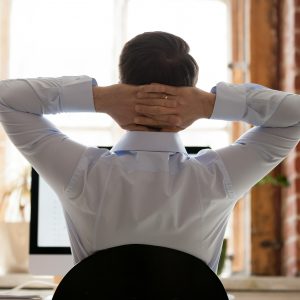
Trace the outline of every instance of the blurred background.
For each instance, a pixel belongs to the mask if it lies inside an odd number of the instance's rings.
[[[118,83],[118,61],[120,52],[125,42],[140,33],[147,31],[166,31],[180,36],[190,45],[191,53],[197,61],[200,69],[198,87],[208,91],[220,81],[239,83],[252,81],[276,89],[300,93],[300,1],[292,0],[16,0],[0,0],[0,79],[32,77],[53,77],[69,75],[88,75],[95,78],[100,86]],[[224,263],[220,273],[225,277],[237,275],[300,276],[300,146],[298,146],[287,159],[247,194],[236,206],[226,233],[226,248],[224,252]],[[30,177],[27,164],[9,141],[0,126],[0,223],[17,223],[28,224],[30,207],[29,194]],[[66,114],[48,117],[73,138],[87,145],[113,145],[124,132],[108,116],[101,114]],[[246,124],[218,121],[202,120],[196,122],[181,134],[184,144],[188,146],[209,146],[214,149],[226,146],[232,142],[248,128]]]

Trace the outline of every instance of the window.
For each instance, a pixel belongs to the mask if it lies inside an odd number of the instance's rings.
[[[151,0],[101,0],[65,0],[13,0],[11,20],[9,78],[27,77],[54,76],[86,74],[96,78],[99,85],[104,85],[118,82],[118,58],[125,41],[142,32],[158,30],[171,32],[184,38],[190,46],[192,54],[198,62],[200,70],[198,87],[208,90],[219,81],[228,81],[229,75],[227,67],[229,59],[229,47],[228,8],[225,1],[207,0]],[[123,132],[107,115],[91,115],[87,114],[85,118],[76,114],[69,114],[61,116],[50,117],[73,138],[89,145],[109,145],[115,143]],[[226,122],[218,121],[201,120],[196,122],[187,130],[181,133],[184,143],[188,145],[200,144],[209,145],[214,148],[225,146],[229,143],[229,134]]]
[[[153,31],[157,30],[170,32],[184,38],[190,46],[192,54],[199,64],[199,76],[198,87],[208,91],[219,81],[230,81],[231,75],[227,66],[230,60],[230,33],[228,0],[101,0],[12,0],[10,29],[9,78],[50,77],[85,74],[96,78],[99,85],[106,85],[118,82],[118,57],[125,42],[134,36],[145,31]],[[65,114],[57,116],[49,116],[61,129],[74,139],[87,145],[110,145],[115,143],[123,133],[110,117],[103,114]],[[185,145],[197,145],[210,146],[214,149],[228,145],[230,141],[230,129],[228,123],[221,121],[199,120],[180,134]],[[9,145],[7,153],[7,159],[10,163],[10,170],[19,166],[22,160],[15,150]]]

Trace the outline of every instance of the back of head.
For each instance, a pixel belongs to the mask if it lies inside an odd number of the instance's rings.
[[[146,32],[135,37],[126,43],[120,56],[119,70],[121,83],[140,85],[154,83],[158,83],[176,86],[195,86],[198,76],[198,66],[195,60],[189,53],[189,46],[182,38],[169,33],[157,31],[153,32]]]

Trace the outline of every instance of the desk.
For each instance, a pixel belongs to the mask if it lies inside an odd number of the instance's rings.
[[[48,296],[50,296],[50,300],[54,292],[53,290],[49,290],[43,289],[42,290],[38,289],[22,289],[22,290],[14,292],[10,294],[6,294],[9,296],[13,295],[16,296],[30,296],[35,295],[39,296],[43,299],[49,299]],[[0,293],[1,297],[6,291],[8,291],[10,290],[0,289]]]
[[[25,284],[25,288],[18,291],[14,291],[7,295],[38,295],[44,298],[54,293],[54,288],[55,284],[53,276],[35,276],[28,274],[10,274],[8,275],[0,276],[0,295],[10,291],[13,288]]]
[[[294,277],[232,277],[230,278],[220,278],[223,284],[228,293],[235,296],[235,300],[291,300],[300,300],[300,278]],[[29,289],[20,290],[21,295],[36,294],[42,297],[46,297],[46,296],[54,293],[54,290],[50,288],[45,289],[45,285],[37,283],[39,282],[45,282],[49,284],[54,284],[54,276],[34,276],[27,274],[9,274],[11,275],[0,276],[0,292],[4,292],[8,289],[24,283],[25,282],[32,282]]]
[[[247,291],[239,292],[233,291],[235,292],[229,292],[236,298],[233,300],[288,300],[299,300],[300,298],[300,292],[255,292]],[[52,290],[34,290],[30,289],[32,290],[23,290],[19,293],[15,293],[13,294],[26,295],[30,295],[35,294],[39,295],[43,298],[54,293],[53,292]],[[0,292],[4,291],[0,289]]]

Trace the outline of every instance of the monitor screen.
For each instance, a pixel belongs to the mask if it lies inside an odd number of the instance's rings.
[[[31,201],[30,243],[29,269],[32,274],[53,275],[65,275],[69,269],[73,267],[73,262],[71,254],[70,245],[66,224],[60,202],[54,192],[37,172],[32,168]],[[186,147],[187,152],[191,155],[195,155],[201,150],[210,147],[201,147]],[[110,149],[112,147],[101,147]]]

